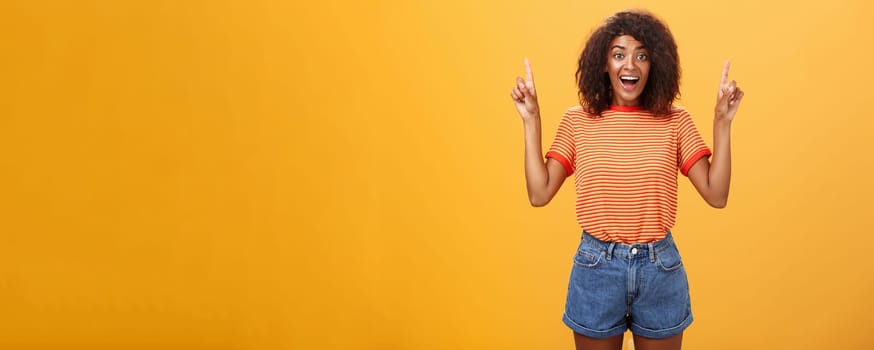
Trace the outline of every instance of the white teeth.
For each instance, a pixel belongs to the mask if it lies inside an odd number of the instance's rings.
[[[620,76],[620,79],[625,80],[632,80],[636,81],[639,80],[639,77],[624,76]]]

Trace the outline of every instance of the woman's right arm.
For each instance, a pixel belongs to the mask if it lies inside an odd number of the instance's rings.
[[[536,207],[546,206],[558,191],[567,176],[565,168],[556,160],[549,158],[544,163],[541,142],[541,126],[539,108],[533,78],[533,74],[528,59],[525,60],[526,78],[517,77],[516,85],[511,92],[511,96],[523,121],[525,144],[525,172],[527,189],[530,203]]]

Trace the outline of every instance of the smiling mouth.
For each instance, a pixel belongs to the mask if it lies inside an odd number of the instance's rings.
[[[631,76],[620,76],[619,79],[622,86],[625,90],[633,90],[640,79],[639,77]]]

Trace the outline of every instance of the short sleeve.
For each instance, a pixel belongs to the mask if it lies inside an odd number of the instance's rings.
[[[564,167],[568,176],[574,173],[574,162],[575,152],[574,139],[573,120],[574,114],[567,110],[562,117],[559,123],[555,138],[545,157],[554,159],[561,163]]]
[[[684,109],[680,109],[679,114],[677,132],[677,142],[678,148],[677,152],[678,158],[678,168],[683,175],[687,176],[690,169],[695,163],[703,157],[709,157],[712,153],[702,138],[692,119],[690,114]]]

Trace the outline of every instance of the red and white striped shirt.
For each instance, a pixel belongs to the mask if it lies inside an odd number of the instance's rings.
[[[576,204],[577,220],[582,229],[601,241],[629,243],[653,242],[664,238],[675,222],[677,203],[677,170],[685,176],[696,161],[712,154],[699,133],[689,113],[684,108],[674,107],[669,117],[658,117],[640,107],[613,106],[599,117],[586,112],[580,105],[567,110],[560,121],[555,140],[545,157],[560,161],[569,174],[575,174]]]

